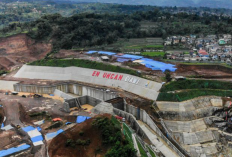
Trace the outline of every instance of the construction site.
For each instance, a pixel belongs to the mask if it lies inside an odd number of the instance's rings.
[[[161,92],[165,84],[162,79],[165,75],[164,71],[169,70],[172,76],[192,76],[196,77],[227,80],[231,77],[232,73],[230,69],[220,66],[211,66],[175,64],[164,63],[140,56],[101,51],[76,52],[72,50],[62,50],[52,57],[57,58],[64,58],[65,63],[69,63],[84,59],[89,64],[94,63],[92,67],[87,68],[83,66],[69,66],[69,64],[59,65],[59,59],[40,61],[30,64],[23,64],[44,58],[47,52],[51,50],[51,45],[35,42],[24,35],[8,37],[6,41],[0,41],[0,53],[4,61],[0,63],[0,70],[11,70],[0,77],[0,141],[0,156],[33,156],[37,157],[46,156],[73,156],[94,157],[92,156],[103,157],[110,147],[104,146],[100,147],[103,142],[100,131],[91,125],[99,117],[104,117],[110,119],[116,119],[114,123],[119,123],[123,136],[129,140],[136,151],[136,156],[141,157],[231,157],[232,137],[232,118],[230,93],[226,91],[224,96],[216,96],[208,94],[187,100],[171,101],[158,100],[160,94],[167,95],[180,92],[186,92],[190,89]],[[87,142],[90,146],[76,146],[76,149],[66,146],[70,138],[77,139]],[[112,66],[111,71],[99,68],[100,63],[107,67]],[[47,65],[39,65],[48,62],[59,66]],[[31,53],[35,48],[37,57]],[[13,42],[9,47],[9,41]],[[127,68],[121,70],[119,67]]]
[[[75,67],[70,67],[64,68],[58,67],[38,66],[24,65],[18,70],[4,76],[0,82],[0,115],[1,129],[0,133],[1,145],[0,156],[55,156],[60,154],[55,153],[57,149],[54,144],[54,141],[59,142],[72,135],[71,130],[75,128],[81,131],[78,127],[83,127],[98,115],[106,114],[106,117],[110,115],[118,118],[124,128],[130,130],[129,134],[137,140],[132,140],[138,156],[161,156],[170,157],[176,156],[185,157],[201,157],[232,156],[230,151],[232,135],[231,120],[232,115],[230,111],[231,103],[231,99],[222,97],[210,96],[195,98],[191,100],[179,102],[174,102],[156,101],[162,87],[161,83],[128,74]],[[86,154],[87,157],[93,154]],[[102,148],[103,152],[107,149]],[[71,135],[65,135],[66,132]]]

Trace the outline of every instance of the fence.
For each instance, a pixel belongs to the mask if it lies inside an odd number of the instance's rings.
[[[162,132],[156,125],[150,117],[144,110],[140,110],[140,114],[141,112],[143,113],[141,114],[140,115],[141,118],[139,119],[145,123],[157,133],[173,150],[174,151],[181,157],[187,157],[189,156],[187,152],[180,146],[177,144],[179,148],[179,149],[174,146]],[[135,117],[131,114],[121,110],[114,108],[114,112],[119,115],[126,118],[130,123],[133,129],[134,127],[136,131],[136,132],[141,134],[141,133],[146,136],[147,136],[143,131],[139,124],[138,123]]]

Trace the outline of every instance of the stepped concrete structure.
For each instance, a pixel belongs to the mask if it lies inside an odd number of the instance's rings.
[[[201,97],[186,101],[182,102],[157,102],[157,106],[159,109],[159,113],[164,120],[164,122],[169,131],[170,135],[189,153],[191,157],[199,157],[204,156],[211,157],[218,156],[220,152],[219,147],[221,145],[220,136],[220,131],[216,128],[212,126],[213,120],[216,119],[221,119],[212,115],[214,112],[223,108],[223,102],[220,97],[212,96],[207,97]]]
[[[98,70],[84,68],[74,67],[68,67],[64,68],[60,67],[36,66],[34,66],[24,65],[15,75],[14,77],[19,78],[37,79],[50,80],[61,80],[65,81],[72,80],[81,82],[86,83],[99,85],[117,88],[119,88],[137,95],[147,98],[147,99],[156,100],[158,96],[160,88],[162,87],[162,84],[131,75],[121,73],[113,72]]]
[[[213,96],[210,96],[206,97],[201,97],[186,101],[182,102],[157,102],[157,105],[159,109],[159,113],[162,117],[164,119],[169,120],[186,121],[193,120],[197,119],[211,116],[214,112],[218,110],[223,108],[222,104],[222,100],[218,97]]]

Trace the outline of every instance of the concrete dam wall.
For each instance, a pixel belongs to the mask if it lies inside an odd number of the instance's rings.
[[[70,80],[76,81],[93,84],[96,84],[104,86],[119,88],[132,93],[149,99],[156,100],[158,96],[158,92],[162,86],[162,84],[134,76],[126,74],[113,72],[104,71],[91,69],[75,67],[71,67],[63,68],[57,67],[35,66],[24,65],[16,74],[14,77],[19,78],[37,79],[54,80],[61,80],[65,81]]]

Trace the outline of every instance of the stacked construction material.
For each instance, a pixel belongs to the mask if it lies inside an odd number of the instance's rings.
[[[43,141],[43,137],[41,133],[37,130],[38,129],[31,126],[27,126],[27,127],[22,128],[26,133],[27,131],[28,136],[29,135],[34,146],[36,146],[44,144]]]

